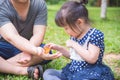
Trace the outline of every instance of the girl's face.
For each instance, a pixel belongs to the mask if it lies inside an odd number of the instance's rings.
[[[71,36],[76,38],[80,36],[79,35],[82,33],[80,32],[76,33],[76,32],[72,30],[69,26],[65,26],[64,29],[67,34]]]

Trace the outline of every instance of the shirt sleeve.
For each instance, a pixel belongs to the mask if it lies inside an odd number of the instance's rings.
[[[47,23],[47,8],[46,4],[44,0],[41,0],[41,1],[40,5],[39,3],[38,14],[35,21],[35,25],[45,25],[46,27]]]
[[[9,14],[8,16],[7,11],[6,14],[4,10],[0,10],[0,27],[1,27],[6,24],[11,22],[9,18]]]
[[[104,43],[104,34],[98,30],[97,30],[89,37],[91,37],[89,42],[94,45],[100,48],[103,47]]]

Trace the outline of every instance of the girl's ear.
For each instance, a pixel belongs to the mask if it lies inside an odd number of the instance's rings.
[[[77,22],[76,23],[80,25],[84,23],[83,19],[79,19],[81,18],[77,19]]]

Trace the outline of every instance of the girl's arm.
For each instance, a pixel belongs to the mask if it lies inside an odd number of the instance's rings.
[[[100,50],[101,49],[96,46],[91,44],[89,44],[88,49],[89,50],[87,50],[76,42],[72,40],[68,40],[67,43],[66,43],[68,47],[74,48],[79,55],[86,61],[89,63],[94,64],[98,59],[99,54]]]
[[[58,46],[58,51],[62,53],[63,55],[64,56],[68,58],[70,58],[70,55],[68,50],[66,49],[64,49],[66,48],[62,46]]]
[[[50,43],[46,45],[49,46],[51,49],[59,51],[61,54],[62,52],[62,55],[68,58],[70,58],[69,52],[66,48],[65,50],[65,47],[52,43]]]

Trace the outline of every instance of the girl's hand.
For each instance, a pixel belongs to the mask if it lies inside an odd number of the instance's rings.
[[[66,42],[66,46],[70,48],[74,47],[73,46],[76,42],[72,40],[67,40]]]
[[[58,52],[54,54],[48,54],[42,53],[41,56],[44,60],[50,60],[58,58],[62,56],[63,55],[59,52]]]
[[[59,45],[53,43],[49,43],[44,46],[45,47],[49,47],[49,48],[54,50],[58,50],[59,46]]]

